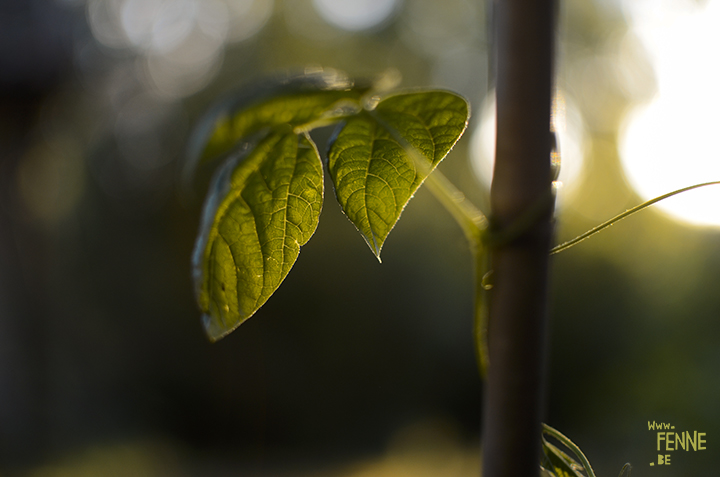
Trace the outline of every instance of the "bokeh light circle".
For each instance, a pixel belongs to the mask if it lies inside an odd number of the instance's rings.
[[[313,5],[320,15],[329,23],[341,29],[351,31],[359,31],[369,29],[378,25],[389,19],[396,10],[399,4],[398,0],[313,0]]]

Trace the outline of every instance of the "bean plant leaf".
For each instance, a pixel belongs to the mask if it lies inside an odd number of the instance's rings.
[[[322,204],[323,192],[322,164],[316,147],[307,135],[294,133],[291,126],[287,125],[271,132],[250,149],[247,156],[227,163],[216,175],[206,203],[200,231],[193,257],[193,267],[197,298],[203,314],[203,321],[208,336],[214,341],[226,335],[255,313],[280,285],[297,259],[300,247],[308,241],[316,229]]]
[[[333,70],[324,70],[311,74],[306,74],[266,82],[253,88],[245,88],[242,93],[233,95],[220,100],[200,121],[189,140],[183,175],[186,181],[191,177],[198,165],[231,152],[245,139],[261,131],[285,124],[301,129],[305,126],[317,126],[335,123],[344,116],[357,113],[361,108],[360,99],[369,88],[357,86],[341,73]]]
[[[410,199],[428,175],[448,153],[465,130],[469,116],[469,104],[460,95],[444,91],[427,91],[393,95],[379,102],[374,110],[362,112],[345,120],[338,130],[328,153],[329,171],[334,184],[337,198],[344,212],[360,232],[378,259],[384,242]]]
[[[554,473],[541,465],[540,468],[540,476],[543,477],[557,477]]]
[[[549,442],[543,437],[542,440],[542,445],[545,458],[557,477],[585,477],[581,470],[584,468],[567,454]]]
[[[558,477],[595,477],[595,472],[584,454],[577,445],[564,435],[547,424],[543,423],[542,438],[542,445],[545,458],[546,461]],[[572,457],[548,441],[545,437],[546,434],[556,439],[572,452],[578,460],[577,461]]]

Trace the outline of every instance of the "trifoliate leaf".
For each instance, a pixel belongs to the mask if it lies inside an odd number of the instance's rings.
[[[316,229],[322,204],[323,192],[322,164],[314,143],[305,135],[296,135],[289,125],[270,133],[248,152],[247,157],[231,161],[216,174],[205,208],[201,229],[195,248],[193,262],[197,299],[204,316],[203,320],[207,334],[214,341],[226,335],[255,313],[277,289],[297,259],[300,247],[308,241]]]
[[[448,153],[465,130],[469,115],[469,106],[466,100],[455,94],[443,91],[428,91],[393,95],[379,102],[373,111],[366,111],[346,119],[339,129],[328,155],[330,173],[335,186],[336,195],[344,212],[361,233],[378,259],[384,242],[408,202],[427,176]]]

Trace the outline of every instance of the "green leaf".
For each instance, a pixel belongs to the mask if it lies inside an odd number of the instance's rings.
[[[206,202],[200,233],[195,248],[193,263],[197,300],[204,314],[203,320],[207,334],[214,341],[223,337],[255,313],[275,291],[287,275],[298,257],[300,247],[308,241],[316,229],[322,204],[323,194],[322,164],[316,147],[307,135],[296,135],[289,125],[269,133],[245,157],[229,162],[216,174],[211,192]]]
[[[543,452],[554,472],[559,477],[585,477],[581,472],[582,468],[574,459],[549,442],[543,437],[542,440]]]
[[[545,456],[551,463],[556,473],[560,477],[585,477],[580,471],[584,471],[588,477],[595,477],[594,471],[587,458],[576,444],[564,435],[544,422],[542,425],[542,443]],[[567,454],[548,442],[545,438],[544,433],[556,439],[566,447],[571,450],[580,463],[576,461]]]
[[[540,468],[540,476],[543,477],[557,477],[555,473],[550,470],[546,468],[541,465]]]
[[[183,175],[186,181],[191,177],[198,165],[233,151],[242,141],[257,133],[286,123],[300,129],[332,124],[349,114],[356,114],[361,108],[360,99],[369,88],[356,86],[341,73],[331,70],[323,70],[319,72],[266,82],[253,88],[245,88],[241,93],[223,99],[213,106],[199,122],[189,140]]]
[[[429,91],[393,95],[379,102],[373,111],[366,111],[346,119],[338,131],[329,152],[329,169],[335,188],[337,198],[347,216],[360,232],[378,259],[385,240],[397,221],[407,203],[429,174],[448,153],[465,130],[469,116],[469,106],[466,100],[455,94],[443,91]]]

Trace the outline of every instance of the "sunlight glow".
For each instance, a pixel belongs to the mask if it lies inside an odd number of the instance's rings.
[[[720,27],[720,0],[710,0],[703,6],[687,1],[663,1],[650,5],[646,2],[633,3],[628,0],[628,11],[633,22],[632,34],[636,35],[644,45],[654,66],[657,79],[657,93],[650,104],[636,107],[626,118],[620,141],[620,152],[627,179],[645,201],[668,192],[698,183],[720,180],[720,150],[717,139],[720,135],[720,61]],[[720,225],[720,188],[713,186],[682,194],[659,203],[657,207],[678,219],[698,225]]]

